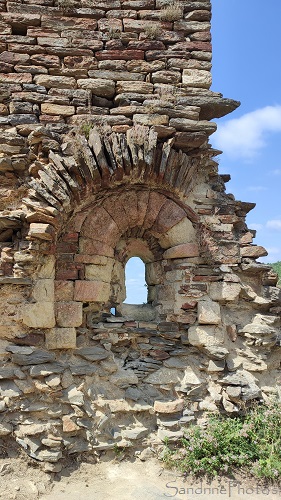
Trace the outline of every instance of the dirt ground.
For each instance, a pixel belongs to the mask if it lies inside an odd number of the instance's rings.
[[[179,474],[164,469],[162,463],[155,459],[150,458],[144,462],[137,458],[123,460],[119,457],[113,461],[111,457],[106,460],[95,464],[74,462],[57,474],[43,472],[37,464],[29,460],[17,458],[0,459],[0,498],[7,500],[32,500],[36,499],[47,500],[162,500],[170,498],[177,500],[213,500],[230,498],[234,500],[276,500],[281,498],[281,488],[261,485],[251,479],[235,479],[223,478],[219,481],[193,480],[189,477],[185,478]]]

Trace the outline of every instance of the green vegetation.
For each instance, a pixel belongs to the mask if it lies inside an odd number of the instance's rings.
[[[277,261],[277,262],[270,264],[273,268],[276,273],[277,273],[279,277],[278,286],[281,286],[281,261]]]
[[[219,474],[225,474],[239,468],[257,477],[273,480],[281,480],[281,406],[278,402],[267,406],[256,406],[243,416],[230,417],[215,415],[210,416],[207,426],[203,427],[198,425],[190,427],[186,432],[185,436],[174,449],[166,440],[164,453],[162,459],[169,467],[174,468],[182,472],[197,475],[207,475],[213,477]]]
[[[80,131],[81,134],[85,136],[88,141],[89,138],[89,134],[93,127],[93,123],[91,122],[84,122],[81,126],[79,131]]]

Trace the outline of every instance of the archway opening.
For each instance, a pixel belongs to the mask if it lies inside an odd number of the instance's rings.
[[[145,265],[143,261],[138,257],[133,257],[128,260],[125,269],[125,278],[126,298],[124,303],[131,304],[147,304],[147,285],[145,277]]]

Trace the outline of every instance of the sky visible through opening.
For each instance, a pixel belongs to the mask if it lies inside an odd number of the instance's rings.
[[[138,257],[133,257],[126,263],[125,273],[126,299],[124,302],[128,304],[140,304],[147,303],[147,290],[145,278],[145,265],[143,261]]]

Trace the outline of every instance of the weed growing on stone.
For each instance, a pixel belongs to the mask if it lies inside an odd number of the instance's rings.
[[[148,26],[145,31],[145,34],[148,39],[155,39],[161,36],[161,31],[160,27],[156,24],[152,24]]]
[[[183,7],[180,2],[176,1],[173,2],[162,9],[160,17],[162,21],[167,21],[169,22],[181,20],[183,16]]]
[[[78,1],[76,0],[58,0],[58,7],[62,10],[66,11],[70,11],[78,7]]]
[[[117,28],[110,28],[108,32],[108,35],[109,39],[121,39],[122,35],[122,32]]]
[[[182,472],[197,475],[207,475],[213,477],[219,474],[225,474],[239,468],[259,478],[274,480],[281,480],[281,403],[273,403],[268,406],[257,406],[248,411],[245,416],[225,417],[217,415],[210,415],[207,426],[203,428],[198,425],[190,427],[186,432],[185,436],[178,445],[173,447],[166,441],[164,453],[162,459],[169,467],[178,469]]]
[[[79,132],[86,137],[87,141],[89,139],[89,135],[91,130],[93,127],[93,123],[89,122],[84,122],[81,126]]]
[[[118,456],[119,458],[124,455],[124,454],[126,450],[126,448],[121,446],[119,446],[116,444],[114,444],[114,446],[113,450],[117,458]]]

